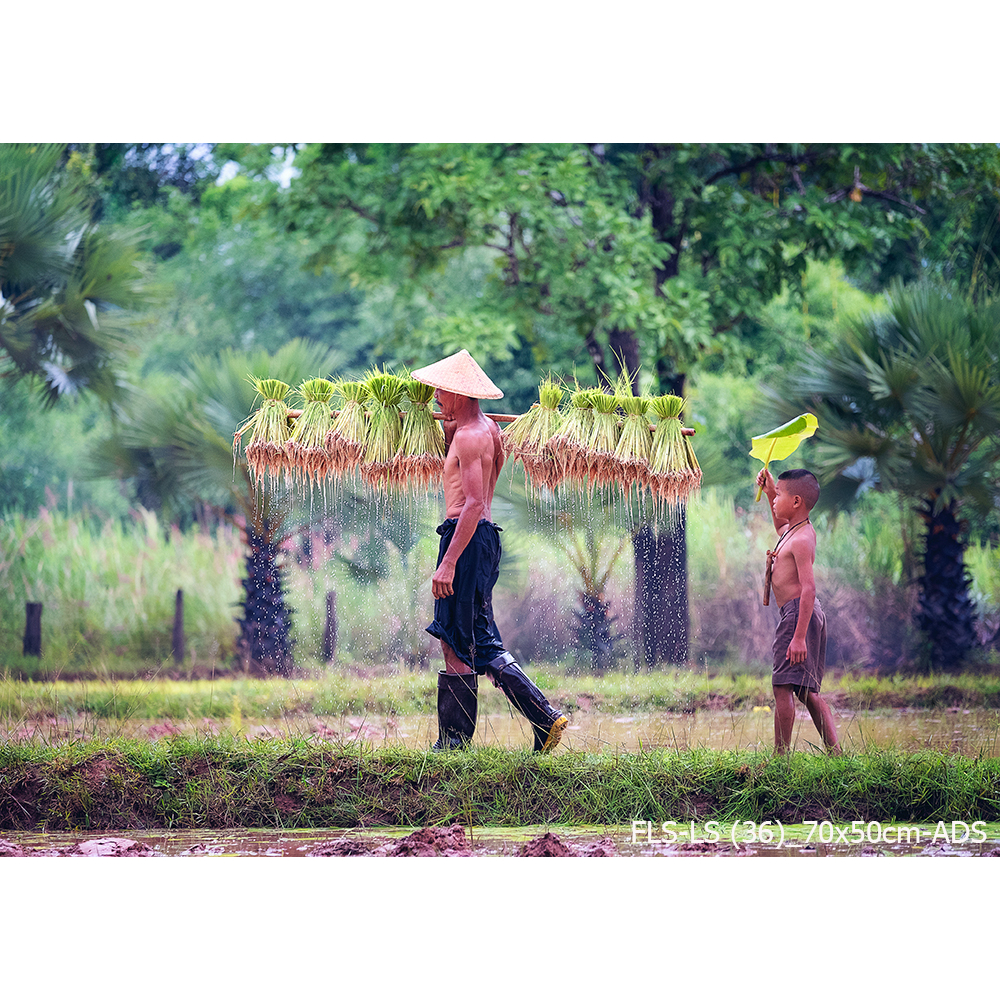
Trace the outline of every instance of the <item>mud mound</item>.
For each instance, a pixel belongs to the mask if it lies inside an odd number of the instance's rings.
[[[465,837],[464,829],[459,823],[446,828],[430,827],[422,829],[379,851],[383,856],[408,857],[473,856]]]
[[[61,853],[68,856],[111,857],[144,857],[165,856],[161,853],[140,842],[122,838],[100,838],[79,843]]]
[[[319,844],[306,853],[306,857],[338,857],[371,856],[379,849],[379,845],[362,839],[354,838],[341,838],[336,840]]]
[[[603,838],[585,847],[578,847],[564,842],[557,836],[551,833],[547,833],[521,846],[517,853],[518,857],[615,857],[619,854],[612,838],[608,837]]]
[[[611,837],[605,837],[577,852],[580,856],[589,857],[617,857],[619,853],[614,841]]]
[[[575,850],[567,845],[558,837],[551,833],[547,833],[523,845],[518,852],[518,857],[571,857],[578,856]]]
[[[33,855],[37,852],[29,849],[26,849],[15,843],[5,840],[0,840],[0,857],[24,857]]]
[[[7,840],[0,840],[0,857],[78,857],[82,856],[95,857],[161,857],[166,855],[148,846],[130,839],[109,837],[85,841],[68,847],[60,848],[37,849],[21,846]]]

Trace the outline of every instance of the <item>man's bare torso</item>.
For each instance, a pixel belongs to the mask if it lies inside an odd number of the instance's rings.
[[[497,425],[494,421],[480,413],[477,418],[455,428],[445,427],[448,446],[442,478],[447,518],[457,518],[465,507],[467,499],[460,456],[465,456],[466,463],[481,463],[483,509],[482,518],[491,520],[491,505],[497,479],[504,460],[502,443]]]

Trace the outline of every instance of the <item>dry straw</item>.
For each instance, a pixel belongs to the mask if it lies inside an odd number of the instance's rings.
[[[250,432],[250,440],[245,449],[247,464],[254,483],[259,484],[266,475],[273,490],[280,476],[288,479],[291,469],[286,448],[290,438],[289,419],[289,409],[285,398],[290,389],[288,383],[275,379],[262,379],[250,374],[248,380],[262,400],[260,405],[234,433],[234,462],[237,456],[239,445],[244,435]]]

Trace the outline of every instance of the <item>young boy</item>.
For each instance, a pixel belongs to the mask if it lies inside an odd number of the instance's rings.
[[[825,616],[816,595],[814,572],[816,537],[809,515],[819,496],[820,488],[816,477],[806,469],[788,470],[780,474],[777,483],[765,468],[758,474],[756,482],[767,495],[779,541],[768,554],[764,604],[769,604],[769,589],[773,590],[781,614],[773,645],[774,660],[772,682],[775,699],[775,749],[778,754],[791,751],[796,696],[806,706],[828,750],[834,754],[840,751],[833,714],[819,693],[824,672],[827,640]]]

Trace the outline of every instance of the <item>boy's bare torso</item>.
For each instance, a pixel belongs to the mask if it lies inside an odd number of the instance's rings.
[[[778,607],[801,596],[803,586],[798,567],[806,562],[811,567],[815,559],[816,545],[816,535],[811,523],[807,521],[796,526],[789,526],[780,537],[774,549],[776,553],[772,565],[771,586]]]

